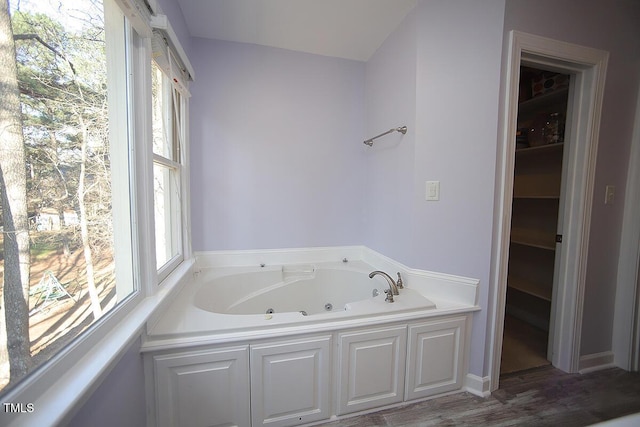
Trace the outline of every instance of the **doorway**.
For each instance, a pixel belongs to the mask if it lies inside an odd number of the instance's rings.
[[[551,309],[557,252],[561,250],[562,225],[558,221],[563,204],[562,198],[563,154],[565,150],[565,126],[568,107],[570,75],[520,64],[520,70],[512,211],[508,265],[505,320],[500,374],[511,373],[550,364],[553,341],[549,341],[553,313]]]
[[[562,158],[563,170],[561,193],[562,207],[558,213],[558,225],[564,228],[556,233],[562,235],[562,249],[556,252],[553,271],[553,287],[550,306],[548,358],[554,366],[566,372],[577,372],[579,368],[581,329],[587,254],[600,120],[608,53],[599,50],[511,30],[505,65],[503,115],[500,127],[503,132],[500,140],[497,161],[495,220],[489,312],[490,320],[487,350],[489,362],[489,392],[497,389],[499,384],[507,295],[507,284],[513,201],[519,86],[521,65],[571,75],[565,130],[565,147]]]

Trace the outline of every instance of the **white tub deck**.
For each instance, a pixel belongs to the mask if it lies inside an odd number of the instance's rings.
[[[333,261],[326,261],[321,255],[316,263],[308,259],[294,258],[299,263],[312,264],[319,270],[343,269],[360,272],[365,275],[374,270],[384,270],[394,278],[396,270],[401,272],[405,285],[393,303],[386,302],[384,292],[377,296],[348,302],[345,307],[306,316],[297,311],[268,314],[229,314],[214,312],[220,306],[204,300],[218,296],[227,303],[237,297],[227,289],[213,289],[202,291],[206,285],[222,278],[245,273],[265,271],[259,264],[250,266],[242,265],[218,266],[219,260],[217,256],[201,257],[193,273],[194,278],[186,283],[166,310],[149,324],[143,352],[186,346],[238,342],[273,337],[334,330],[472,312],[481,309],[477,305],[478,281],[462,277],[410,269],[372,251],[360,252],[358,258],[343,264],[342,257],[333,257]],[[297,264],[289,262],[280,264],[271,263],[265,268],[278,269]],[[371,281],[371,290],[376,288],[381,291],[386,287],[381,277],[379,282]]]

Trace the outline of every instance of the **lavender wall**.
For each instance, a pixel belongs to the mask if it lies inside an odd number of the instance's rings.
[[[191,87],[191,177],[193,250],[220,250],[319,246],[360,244],[362,233],[361,215],[366,184],[362,143],[364,136],[364,63],[241,43],[193,39],[191,59],[198,77]]]
[[[504,1],[482,2],[425,1],[412,12],[366,64],[246,44],[196,39],[192,41],[192,62],[199,77],[191,86],[191,166],[193,245],[195,250],[249,249],[354,244],[364,244],[412,267],[476,277],[481,281],[480,306],[487,307],[491,243]],[[482,376],[487,310],[475,315],[472,346],[471,372]],[[424,201],[424,180],[441,181],[441,202]],[[410,129],[406,135],[395,133],[375,141],[370,149],[361,140],[403,124]]]
[[[638,7],[629,1],[619,0],[614,7],[595,0],[577,3],[573,0],[532,2],[521,0],[462,1],[424,0],[416,7],[366,64],[252,45],[194,39],[190,42],[192,59],[198,78],[191,88],[192,194],[193,245],[195,250],[266,248],[352,244],[365,244],[410,266],[480,278],[480,305],[486,308],[474,317],[470,366],[473,374],[486,375],[487,312],[490,277],[494,192],[503,37],[514,29],[611,51],[598,157],[583,330],[582,355],[610,350],[616,272],[627,162],[640,69],[638,57]],[[373,148],[364,147],[360,140],[399,125],[408,125],[408,135],[393,134],[376,141]],[[438,180],[441,184],[441,201],[424,201],[425,180]],[[605,207],[600,197],[608,183],[617,186],[617,204]]]
[[[492,235],[493,207],[504,0],[479,2],[470,1],[430,1],[421,3],[367,63],[367,133],[376,133],[380,126],[395,126],[407,121],[409,128],[407,135],[386,140],[371,151],[368,158],[369,188],[368,192],[365,241],[367,245],[412,267],[478,278],[481,284],[479,305],[487,307]],[[473,326],[470,371],[482,376],[487,314],[487,309],[475,315]],[[425,201],[425,183],[428,179],[440,181],[440,201]]]
[[[581,355],[611,351],[616,275],[627,165],[640,73],[640,15],[638,5],[620,0],[615,7],[596,1],[581,2],[578,9],[572,0],[539,2],[497,0],[488,2],[430,0],[421,2],[367,64],[366,82],[367,134],[375,134],[386,120],[414,122],[406,136],[386,141],[368,155],[369,186],[366,207],[365,244],[413,267],[464,275],[481,279],[479,305],[488,308],[496,153],[498,136],[500,79],[503,39],[513,29],[607,50],[611,53],[601,129],[589,254]],[[470,366],[471,374],[486,375],[487,312],[486,308],[474,317]],[[441,201],[425,202],[425,180],[440,180]],[[616,185],[617,202],[610,206],[603,203],[605,185]]]
[[[367,197],[364,203],[365,232],[361,239],[365,245],[399,261],[409,262],[412,249],[410,244],[413,225],[413,178],[415,171],[414,160],[416,132],[416,20],[411,12],[367,63],[365,80],[366,94],[366,119],[367,139],[393,128],[406,125],[408,129],[407,134],[393,133],[376,140],[373,146],[366,149],[367,187]]]
[[[412,267],[466,275],[481,279],[480,305],[486,309],[474,317],[470,366],[471,373],[484,376],[488,284],[491,247],[493,185],[496,151],[502,35],[513,29],[607,50],[611,53],[604,104],[596,178],[581,353],[590,354],[610,350],[614,305],[614,291],[628,155],[640,75],[640,12],[637,2],[618,0],[614,2],[562,0],[422,1],[367,64],[249,45],[191,39],[176,1],[159,0],[195,68],[197,80],[191,87],[192,193],[193,245],[195,250],[266,248],[352,244],[365,244]],[[137,344],[130,348],[73,421],[80,424],[94,413],[123,412],[135,426],[144,422],[144,403],[140,397],[142,381]],[[395,134],[378,140],[372,149],[362,146],[362,139],[404,123],[410,128],[406,136]],[[441,202],[425,202],[424,180],[441,180]],[[605,184],[617,186],[616,204],[602,204]]]
[[[455,1],[424,1],[417,11],[420,21],[418,37],[418,102],[417,106],[418,140],[416,144],[416,179],[415,207],[416,226],[413,235],[413,265],[426,269],[473,277],[480,280],[479,304],[484,309],[474,316],[471,338],[470,373],[483,377],[483,371],[488,315],[496,156],[498,136],[498,115],[504,10],[504,0],[487,0],[480,2],[471,0]],[[440,202],[425,201],[425,180],[439,180],[441,184]]]
[[[581,354],[586,355],[609,351],[611,347],[617,268],[627,169],[640,76],[640,3],[623,0],[608,2],[592,0],[578,2],[567,0],[541,0],[534,3],[524,0],[509,0],[506,5],[504,34],[513,29],[605,50],[610,53],[602,114],[591,226],[582,331]],[[605,185],[616,185],[616,199],[614,205],[604,205]]]
[[[143,359],[140,353],[140,339],[136,339],[123,353],[121,358],[105,379],[77,412],[68,424],[68,427],[81,427],[86,426],[99,427],[103,426],[138,427],[146,425],[146,404]]]

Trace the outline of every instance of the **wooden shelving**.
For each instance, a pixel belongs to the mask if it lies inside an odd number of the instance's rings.
[[[523,278],[510,276],[508,279],[509,286],[522,292],[549,302],[551,301],[552,293],[552,288],[543,283],[539,283]]]
[[[516,151],[516,167],[514,177],[514,198],[555,198],[559,199],[561,187],[562,157],[564,144],[558,143],[520,149]]]
[[[515,162],[511,233],[511,242],[509,258],[507,309],[509,313],[539,328],[548,329],[553,288],[555,253],[557,247],[556,238],[560,205],[564,143],[543,144],[543,139],[532,139],[530,132],[528,141],[535,146],[515,149]],[[561,89],[531,98],[519,103],[518,120],[518,128],[525,132],[540,125],[541,119],[555,112],[565,113],[569,89]]]
[[[548,250],[555,250],[555,235],[543,235],[530,230],[520,230],[512,228],[511,241],[512,243]]]
[[[559,199],[554,197],[547,197],[533,198],[518,198],[513,201],[511,233],[511,242],[536,247],[542,249],[555,250],[555,246],[557,223],[557,217],[559,206]]]
[[[566,88],[549,92],[534,97],[520,103],[518,112],[520,120],[528,116],[536,114],[547,109],[551,106],[565,106],[564,111],[566,107],[568,95],[568,87]]]
[[[549,144],[532,147],[529,147],[516,149],[516,156],[521,157],[532,154],[534,155],[542,153],[551,153],[557,151],[563,151],[564,143],[555,143],[553,144]]]

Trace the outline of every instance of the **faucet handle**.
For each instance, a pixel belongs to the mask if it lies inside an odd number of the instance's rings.
[[[396,284],[399,289],[403,289],[404,287],[400,272],[397,272],[397,278],[398,276],[397,282]]]
[[[393,303],[394,302],[393,293],[390,289],[385,289],[384,292],[386,295],[385,301],[391,303]]]

